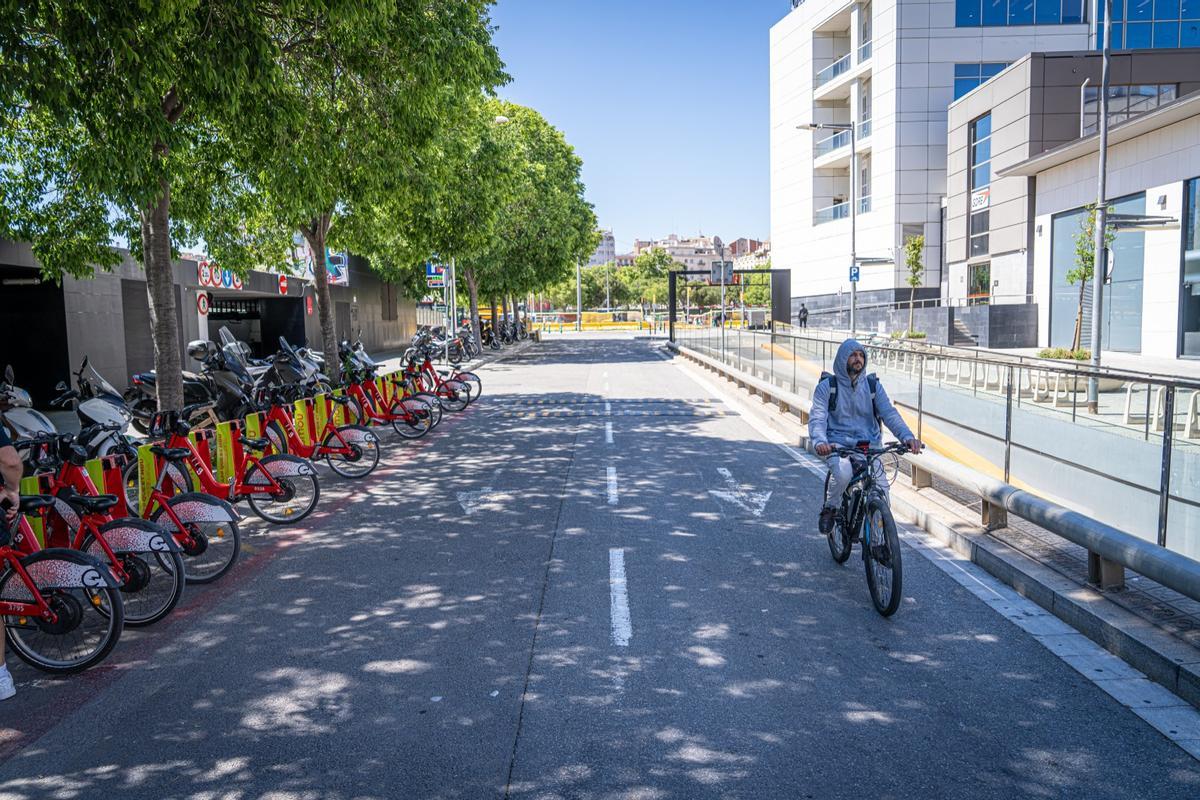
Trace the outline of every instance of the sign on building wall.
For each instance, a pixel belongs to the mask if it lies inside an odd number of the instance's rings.
[[[208,261],[200,261],[197,268],[198,272],[197,279],[201,288],[221,288],[239,290],[243,290],[243,280],[230,269],[223,269]]]
[[[306,240],[297,233],[293,238],[292,255],[295,275],[307,283],[315,280],[313,267],[314,263],[313,254]],[[333,252],[327,248],[325,254],[325,263],[329,285],[349,286],[349,265],[348,252]]]
[[[990,203],[990,186],[973,191],[970,197],[970,212],[972,213],[983,210],[988,208]]]

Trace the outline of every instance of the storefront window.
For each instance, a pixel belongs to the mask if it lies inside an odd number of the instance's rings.
[[[1112,247],[1114,258],[1112,283],[1106,289],[1102,335],[1105,349],[1128,352],[1141,352],[1142,299],[1145,233],[1140,231],[1123,231],[1117,233]],[[1080,284],[1068,284],[1066,276],[1075,266],[1075,240],[1087,215],[1086,209],[1078,209],[1054,216],[1052,224],[1050,345],[1056,347],[1071,347],[1079,299]],[[1111,208],[1117,213],[1145,214],[1145,197],[1143,193],[1113,201]],[[1091,328],[1092,288],[1090,281],[1085,290],[1082,346],[1089,346]]]
[[[1200,358],[1200,178],[1188,180],[1185,186],[1185,205],[1180,300],[1180,320],[1181,326],[1180,355]]]
[[[990,298],[991,292],[990,263],[969,265],[968,271],[968,288],[967,295],[969,304],[986,304]]]

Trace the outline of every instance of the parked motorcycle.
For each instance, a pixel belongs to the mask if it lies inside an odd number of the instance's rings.
[[[50,404],[55,407],[72,407],[79,421],[81,432],[76,444],[86,448],[89,459],[114,454],[135,455],[135,449],[124,433],[134,418],[121,394],[94,369],[86,354],[80,368],[74,375],[76,388],[72,390],[66,382],[60,382],[55,388],[62,394]],[[82,431],[91,431],[86,437]]]

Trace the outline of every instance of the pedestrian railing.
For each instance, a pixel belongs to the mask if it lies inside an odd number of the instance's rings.
[[[898,342],[878,335],[860,337],[868,355],[868,370],[879,374],[885,389],[916,433],[952,460],[1161,547],[1200,560],[1200,381],[1021,356],[1008,356],[966,348]],[[833,331],[775,332],[712,328],[675,331],[678,343],[794,394],[808,395],[823,372],[831,371],[834,357],[845,333]],[[1088,403],[1088,390],[1094,382],[1096,403]]]
[[[1131,570],[1200,602],[1200,561],[1153,542],[1042,496],[935,453],[928,452],[907,459],[914,488],[930,487],[933,475],[978,498],[981,503],[981,524],[990,530],[1006,527],[1009,512],[1086,549],[1093,558],[1089,569],[1100,583],[1113,579],[1114,567]],[[811,392],[788,390],[752,366],[750,373],[733,362],[717,353],[706,353],[706,340],[702,337],[683,342],[681,352],[710,368],[723,373],[748,390],[797,413],[804,422],[811,408]]]

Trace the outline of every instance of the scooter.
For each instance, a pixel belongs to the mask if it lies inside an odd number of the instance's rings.
[[[55,388],[62,394],[50,404],[55,407],[73,406],[80,424],[81,431],[92,431],[91,435],[78,438],[76,443],[86,449],[90,458],[119,454],[131,457],[135,456],[135,449],[124,433],[133,418],[120,393],[97,372],[85,354],[80,370],[74,373],[76,389],[72,390],[66,382],[60,382]]]
[[[57,434],[57,429],[45,415],[33,409],[29,392],[15,385],[15,377],[11,364],[5,368],[3,379],[0,383],[0,421],[12,440],[27,439],[48,434]],[[30,450],[22,451],[22,459],[26,466],[26,473],[31,475],[37,456]]]

